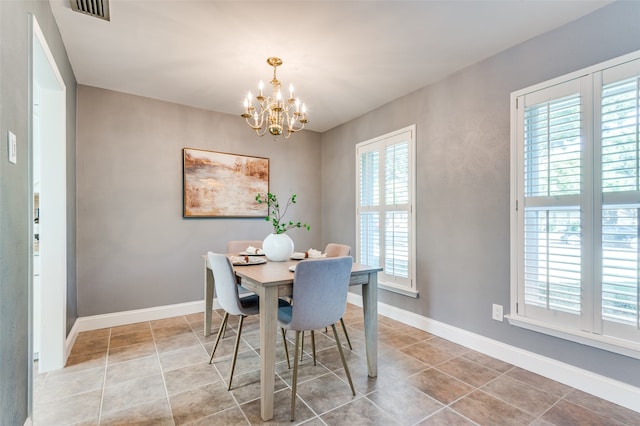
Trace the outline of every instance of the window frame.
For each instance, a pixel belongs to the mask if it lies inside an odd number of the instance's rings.
[[[408,144],[408,192],[409,202],[398,211],[406,211],[408,215],[408,277],[404,283],[398,283],[388,280],[384,270],[378,273],[378,288],[415,298],[418,296],[416,281],[416,240],[415,236],[416,230],[416,216],[415,212],[416,188],[416,124],[409,126],[356,144],[355,155],[355,205],[356,241],[355,259],[359,260],[361,253],[361,238],[360,217],[362,211],[379,211],[380,231],[380,238],[384,240],[384,213],[390,210],[384,201],[385,166],[384,161],[379,161],[378,168],[378,181],[380,202],[378,206],[364,207],[360,205],[361,190],[360,183],[361,174],[360,161],[360,155],[367,152],[383,152],[387,146],[393,145],[392,141],[406,137]],[[380,266],[384,267],[384,253],[380,253]]]
[[[602,75],[609,70],[636,61],[640,61],[640,50],[620,57],[511,93],[511,162],[510,181],[511,185],[510,222],[511,237],[510,260],[510,314],[505,316],[510,324],[575,342],[640,359],[640,343],[636,338],[622,337],[602,334],[602,324],[606,324],[601,308],[602,294],[602,262],[604,250],[602,241],[602,209],[609,204],[598,198],[598,194],[605,195],[600,184],[602,179],[601,156],[601,112]],[[524,274],[524,218],[525,214],[524,157],[524,100],[527,95],[531,96],[537,93],[543,95],[571,81],[577,81],[580,87],[581,105],[586,106],[582,112],[582,160],[588,170],[582,172],[583,178],[578,205],[582,212],[582,296],[579,326],[573,328],[553,318],[553,312],[546,318],[534,318],[527,316],[523,305],[525,285]]]

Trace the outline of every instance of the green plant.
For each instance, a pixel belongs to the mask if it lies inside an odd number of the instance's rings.
[[[268,208],[268,214],[265,220],[272,223],[274,231],[274,233],[279,234],[284,233],[288,230],[294,228],[304,228],[310,231],[310,225],[301,223],[301,222],[285,221],[281,223],[288,210],[291,205],[296,203],[296,194],[292,194],[284,207],[284,211],[281,212],[279,203],[275,194],[269,193],[265,194],[258,194],[255,199],[260,204],[267,204]]]

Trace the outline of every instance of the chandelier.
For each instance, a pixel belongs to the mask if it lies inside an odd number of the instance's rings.
[[[245,112],[241,115],[245,120],[248,126],[255,130],[258,135],[262,136],[268,133],[276,137],[282,135],[286,138],[290,137],[292,133],[302,130],[308,122],[305,105],[301,103],[299,98],[294,98],[294,89],[292,84],[289,85],[289,97],[284,100],[281,90],[281,83],[277,78],[276,73],[277,69],[283,62],[280,58],[271,57],[266,60],[273,69],[273,77],[271,81],[272,95],[264,97],[263,92],[264,85],[261,80],[259,86],[259,93],[255,98],[258,107],[253,106],[254,99],[250,91],[244,101]]]

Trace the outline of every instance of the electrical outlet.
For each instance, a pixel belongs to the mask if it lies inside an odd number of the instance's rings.
[[[498,321],[502,322],[503,320],[503,305],[493,304],[492,307],[492,319]]]

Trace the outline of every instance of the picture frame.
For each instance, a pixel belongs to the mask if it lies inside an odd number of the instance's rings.
[[[248,218],[256,217],[265,218],[268,214],[267,205],[257,203],[255,199],[257,194],[265,194],[269,192],[269,159],[267,158],[189,148],[183,148],[183,218],[206,218],[225,217]]]

